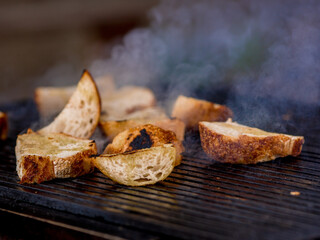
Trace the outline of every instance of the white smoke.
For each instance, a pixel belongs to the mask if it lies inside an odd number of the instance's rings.
[[[112,73],[119,85],[134,84],[149,86],[163,99],[172,100],[179,94],[184,94],[192,96],[200,96],[216,101],[215,91],[226,85],[231,91],[229,99],[224,99],[223,103],[229,104],[237,114],[239,120],[252,123],[257,126],[264,126],[272,121],[272,114],[279,114],[288,107],[289,101],[300,102],[308,104],[314,103],[318,104],[320,99],[319,88],[320,77],[319,73],[320,61],[320,1],[209,1],[204,0],[194,1],[163,1],[150,12],[150,27],[135,30],[129,33],[123,40],[122,44],[114,47],[111,58],[95,61],[90,69],[96,74]],[[269,105],[268,99],[276,100],[281,99],[278,104]],[[243,102],[243,96],[251,96]]]

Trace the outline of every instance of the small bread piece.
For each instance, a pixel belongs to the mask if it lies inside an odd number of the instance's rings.
[[[44,136],[29,130],[27,134],[23,134],[18,136],[15,150],[17,159],[16,168],[21,183],[39,183],[56,178],[64,178],[75,177],[92,172],[94,169],[93,163],[90,157],[92,155],[97,154],[97,149],[94,141],[71,137],[65,134],[55,133],[51,133]]]
[[[99,121],[101,108],[100,97],[94,81],[88,71],[84,71],[84,72],[79,82],[76,90],[73,94],[68,103],[59,115],[55,118],[53,122],[47,126],[37,131],[42,134],[55,133],[64,133],[75,137],[86,138],[90,138],[93,133],[94,132]]]
[[[118,183],[130,186],[141,186],[154,184],[167,178],[174,168],[176,154],[175,149],[172,145],[164,145],[159,147],[155,147],[117,154],[104,154],[94,158],[94,165],[104,174],[114,181]]]
[[[5,140],[7,139],[8,129],[8,120],[7,116],[4,112],[0,112],[0,140]]]
[[[185,123],[178,119],[164,119],[160,120],[155,118],[151,119],[144,119],[138,118],[136,119],[132,119],[120,121],[100,121],[100,125],[103,131],[107,137],[111,140],[113,140],[115,136],[124,131],[128,129],[147,124],[151,124],[159,127],[165,130],[169,130],[175,133],[178,140],[182,141],[184,140],[185,128]]]
[[[34,99],[39,113],[41,118],[48,118],[57,114],[61,111],[68,102],[68,101],[76,89],[76,86],[69,86],[65,87],[39,87],[35,89],[34,95]],[[96,83],[100,94],[102,97],[107,96],[115,90],[115,85],[112,77],[108,75],[96,78]]]
[[[127,86],[121,88],[117,91],[107,96],[102,98],[102,112],[108,116],[110,120],[116,120],[123,119],[130,113],[150,107],[155,106],[156,104],[156,99],[152,91],[148,88],[140,87]]]
[[[180,95],[177,99],[174,105],[171,116],[174,118],[177,118],[183,121],[186,125],[186,129],[198,130],[198,123],[201,121],[225,121],[233,115],[232,111],[227,107],[223,105],[213,103],[208,101],[202,100],[197,99]]]
[[[113,139],[112,143],[107,146],[104,153],[110,154],[119,153],[130,152],[136,150],[148,148],[153,147],[162,146],[165,144],[172,144],[176,149],[176,159],[175,166],[180,164],[182,159],[181,154],[184,150],[182,143],[177,138],[174,132],[162,129],[162,128],[149,124],[144,125],[129,129],[124,131],[119,134]]]
[[[181,142],[184,138],[185,128],[185,124],[181,120],[175,119],[169,119],[167,115],[165,114],[164,110],[158,107],[150,107],[145,109],[139,110],[124,116],[120,119],[115,120],[111,120],[107,115],[101,115],[100,120],[100,125],[103,131],[107,137],[111,140],[118,134],[123,131],[132,128],[136,127],[141,125],[150,124],[160,127],[166,130],[174,131],[177,137]],[[111,119],[115,119],[112,116]]]
[[[284,157],[289,155],[298,156],[301,152],[304,141],[304,137],[300,136],[294,136],[268,132],[255,128],[248,127],[229,120],[226,122],[200,122],[199,125],[201,142],[203,150],[211,157],[215,160],[226,163],[251,164],[273,160],[278,157]]]

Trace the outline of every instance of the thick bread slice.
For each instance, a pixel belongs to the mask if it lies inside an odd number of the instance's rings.
[[[57,114],[61,111],[68,102],[73,93],[76,89],[76,86],[69,86],[65,87],[39,87],[35,89],[34,95],[34,99],[39,113],[41,118],[48,118]],[[113,78],[108,75],[107,76],[103,76],[96,79],[96,83],[100,94],[103,97],[108,95],[115,90],[115,84]]]
[[[8,132],[8,120],[7,116],[4,112],[0,112],[0,140],[6,140]]]
[[[136,150],[148,148],[153,147],[162,146],[165,144],[172,144],[176,149],[176,159],[175,166],[180,164],[182,159],[181,154],[184,150],[182,143],[177,138],[174,132],[166,130],[150,124],[144,125],[129,129],[124,131],[119,134],[113,139],[112,143],[107,146],[104,152],[109,154],[129,152]]]
[[[19,135],[17,141],[15,149],[17,162],[16,163],[16,169],[21,183],[39,183],[56,178],[64,178],[75,177],[92,172],[94,168],[90,155],[97,154],[97,149],[94,141],[71,137],[65,134],[55,133],[51,133],[44,136],[34,132],[30,131],[27,134]]]
[[[156,99],[153,93],[150,89],[141,87],[126,86],[113,93],[106,97],[102,97],[102,112],[108,116],[110,120],[116,120],[125,118],[126,115],[133,112],[150,107],[155,106],[156,103]]]
[[[201,142],[203,148],[206,153],[215,160],[222,162],[229,163],[254,164],[260,162],[272,160],[278,157],[284,157],[290,155],[296,156],[300,154],[305,139],[301,136],[294,136],[268,132],[238,124],[235,122],[228,121],[226,122],[200,122],[199,126]]]
[[[165,130],[169,130],[175,133],[178,140],[182,141],[184,140],[185,126],[184,122],[178,119],[165,119],[159,120],[158,118],[148,119],[140,118],[136,118],[138,119],[133,119],[118,121],[101,121],[100,119],[100,125],[105,135],[111,140],[113,140],[115,136],[124,131],[128,129],[147,124],[151,124],[159,127]]]
[[[89,138],[94,132],[99,121],[101,108],[100,99],[99,93],[97,89],[94,81],[88,71],[84,71],[84,72],[79,82],[76,90],[73,94],[68,103],[59,115],[55,118],[53,122],[47,126],[37,131],[42,134],[55,133],[64,133],[76,137],[85,138]]]
[[[202,100],[197,99],[180,95],[177,99],[174,105],[171,116],[177,118],[181,120],[186,124],[186,128],[196,130],[198,130],[198,123],[201,121],[225,121],[233,115],[232,111],[227,107],[223,105],[213,103],[208,101]]]
[[[103,154],[93,160],[95,166],[104,174],[114,181],[118,183],[130,186],[141,186],[154,184],[167,178],[174,168],[176,152],[175,153],[175,148],[170,145],[164,145],[159,147],[155,147],[117,154]]]

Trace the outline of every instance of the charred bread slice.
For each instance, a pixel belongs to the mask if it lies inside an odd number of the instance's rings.
[[[180,95],[177,99],[174,105],[171,116],[178,119],[182,120],[186,125],[186,129],[198,130],[198,123],[201,121],[225,121],[233,115],[232,111],[226,106],[206,101]]]
[[[7,139],[8,129],[8,120],[7,116],[4,112],[0,112],[0,140],[5,140]]]
[[[226,163],[251,164],[273,160],[278,157],[284,157],[290,155],[295,156],[300,155],[304,141],[304,137],[267,132],[256,128],[253,128],[230,121],[224,122],[200,122],[199,126],[201,142],[203,150],[211,157],[215,160]]]
[[[94,141],[72,137],[65,134],[57,133],[50,133],[44,136],[28,130],[28,133],[18,136],[15,150],[17,162],[16,163],[16,169],[21,183],[39,183],[56,178],[64,178],[75,177],[92,172],[94,168],[93,163],[90,156],[97,154],[97,149]]]
[[[39,113],[41,118],[49,118],[59,113],[64,107],[68,102],[72,95],[76,89],[76,86],[58,87],[54,87],[39,87],[35,89],[34,96],[35,101]],[[107,96],[115,90],[115,86],[112,76],[103,76],[96,79],[96,83],[101,96]]]
[[[76,90],[73,94],[68,103],[61,112],[54,120],[51,124],[37,131],[42,134],[55,133],[64,133],[75,137],[86,138],[90,138],[96,128],[99,121],[101,108],[100,96],[95,83],[88,71],[84,71],[84,72],[77,86]]]
[[[104,174],[114,181],[118,183],[130,186],[141,186],[154,184],[167,178],[173,170],[175,163],[176,149],[170,145],[163,145],[163,146],[147,148],[118,154],[104,154],[94,158],[94,165]]]
[[[165,144],[172,144],[176,149],[176,158],[175,167],[181,163],[181,154],[184,150],[182,143],[177,138],[174,132],[160,128],[156,126],[149,124],[144,125],[129,129],[124,131],[119,134],[113,139],[112,143],[107,146],[104,152],[108,154],[121,153],[130,152],[136,150],[148,148],[153,147],[162,146]]]

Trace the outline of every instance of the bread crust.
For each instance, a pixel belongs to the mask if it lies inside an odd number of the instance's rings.
[[[273,160],[278,157],[284,157],[289,155],[298,156],[301,152],[304,141],[304,137],[292,137],[288,135],[279,134],[272,136],[261,137],[242,135],[238,137],[232,137],[220,134],[210,129],[202,123],[200,121],[199,126],[201,142],[202,147],[206,154],[214,159],[214,160],[225,163],[248,164],[254,164],[261,162]]]
[[[174,105],[171,116],[174,118],[177,118],[181,120],[186,124],[186,128],[193,130],[198,130],[198,123],[201,121],[225,121],[233,115],[232,111],[227,107],[223,105],[217,104],[207,101],[184,96],[180,95],[177,99]]]
[[[77,137],[86,138],[90,138],[94,132],[98,124],[100,116],[101,108],[101,101],[99,93],[96,85],[94,81],[89,72],[85,70],[79,82],[76,90],[73,94],[68,103],[58,116],[56,117],[54,121],[47,126],[37,131],[42,134],[54,133],[65,133],[72,136]]]
[[[176,166],[180,164],[182,159],[181,153],[185,150],[181,142],[177,138],[174,132],[167,130],[161,128],[150,124],[139,126],[122,132],[114,138],[112,143],[107,146],[104,153],[110,154],[117,153],[123,153],[141,149],[159,146],[163,146],[165,144],[172,144],[176,149]]]
[[[64,178],[75,177],[90,173],[94,170],[94,166],[92,162],[91,156],[97,154],[97,150],[95,142],[69,136],[65,134],[51,134],[47,136],[42,136],[29,130],[28,133],[18,136],[15,150],[16,152],[17,166],[17,172],[20,179],[20,183],[25,183],[29,184],[34,183],[39,183],[57,178]],[[68,156],[62,156],[47,154],[40,149],[36,151],[38,154],[30,153],[29,149],[34,147],[38,149],[34,141],[40,141],[44,138],[53,139],[57,136],[68,138],[72,138],[75,141],[85,141],[83,150],[80,149]],[[38,142],[38,144],[46,144],[42,142]],[[46,145],[43,145],[43,148],[47,148]],[[58,149],[53,151],[63,151]],[[68,144],[72,144],[69,141]]]
[[[7,114],[6,114],[2,112],[0,112],[0,140],[5,140],[7,139],[8,131],[8,121]]]
[[[100,120],[100,126],[106,136],[111,140],[113,140],[115,136],[124,131],[128,129],[136,127],[141,125],[150,124],[157,126],[165,130],[169,130],[175,133],[177,138],[181,141],[185,140],[184,139],[185,129],[185,123],[178,119],[163,119],[159,120],[159,119],[154,118],[152,119],[131,119],[120,121],[104,121]]]
[[[73,93],[76,89],[76,86],[56,87],[50,86],[52,87],[37,87],[34,92],[34,99],[39,113],[41,118],[49,118],[57,114],[62,111],[64,107],[68,102]],[[99,91],[101,97],[107,96],[113,92],[115,88],[115,84],[113,79],[110,75],[107,75],[96,78],[96,84]]]

